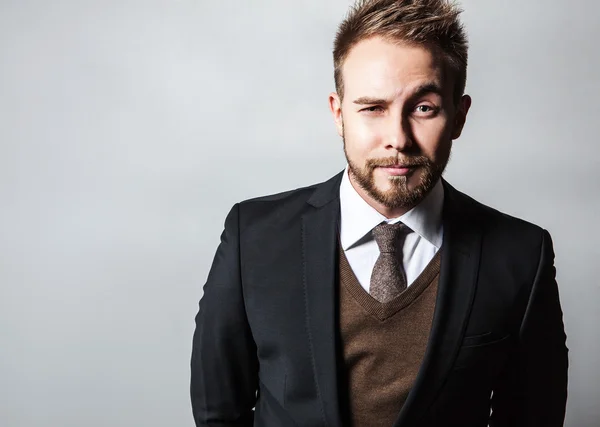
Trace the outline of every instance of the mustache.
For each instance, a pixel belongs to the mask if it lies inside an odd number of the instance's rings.
[[[384,167],[397,165],[401,165],[409,167],[426,166],[430,165],[429,159],[423,156],[416,156],[412,157],[408,157],[404,158],[392,157],[377,159],[368,159],[366,162],[366,167],[370,169],[377,167]]]

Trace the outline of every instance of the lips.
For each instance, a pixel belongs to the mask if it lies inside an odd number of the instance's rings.
[[[389,166],[379,166],[379,168],[383,170],[388,174],[394,176],[402,176],[407,175],[413,171],[415,167],[416,166],[398,165],[393,165]]]

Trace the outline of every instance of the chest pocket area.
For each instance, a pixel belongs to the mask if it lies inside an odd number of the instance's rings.
[[[506,360],[513,344],[513,340],[510,334],[501,336],[497,334],[490,333],[482,335],[464,338],[452,370],[475,370],[483,373],[487,372],[493,374],[499,371]]]

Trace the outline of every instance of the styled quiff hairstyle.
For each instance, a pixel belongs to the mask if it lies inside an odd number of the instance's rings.
[[[340,98],[343,98],[344,89],[342,66],[352,48],[359,42],[369,38],[379,36],[389,41],[424,46],[441,53],[446,65],[455,76],[454,100],[456,104],[463,95],[466,83],[468,48],[467,37],[463,26],[458,17],[462,11],[451,0],[358,0],[339,27],[334,42],[334,75],[336,90]]]

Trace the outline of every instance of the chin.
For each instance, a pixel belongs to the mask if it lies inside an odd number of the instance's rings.
[[[382,185],[385,186],[389,189],[400,186],[408,190],[412,190],[419,186],[421,182],[421,175],[418,170],[404,176],[387,176],[382,180],[385,184]]]
[[[387,177],[383,177],[376,181],[376,188],[379,192],[386,193],[392,191],[400,185],[402,185],[405,181],[405,177],[395,177],[391,178]]]

